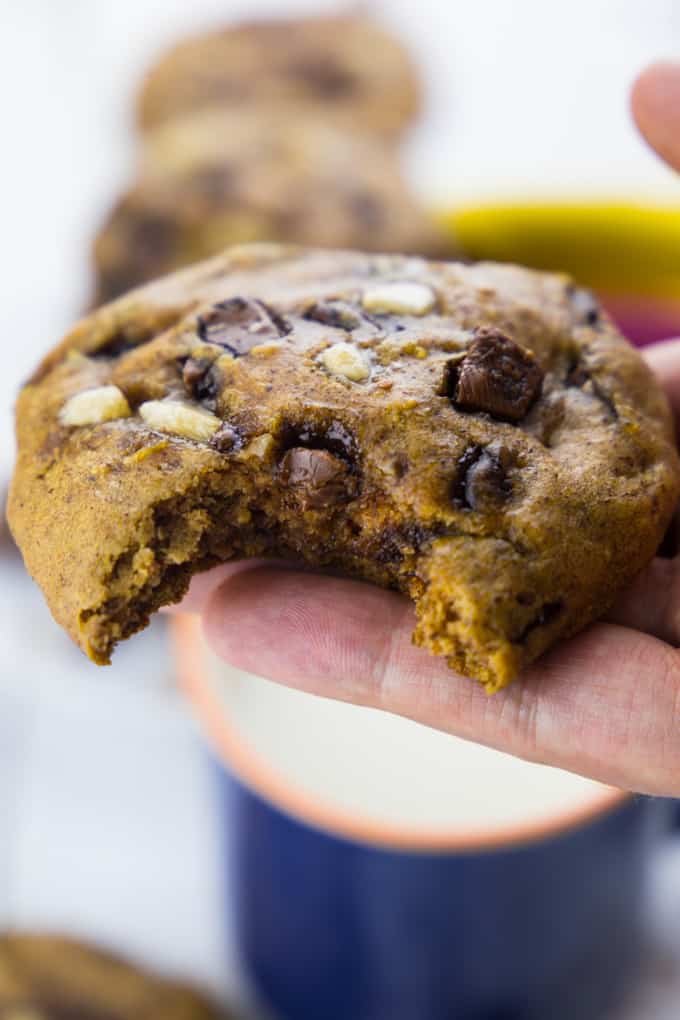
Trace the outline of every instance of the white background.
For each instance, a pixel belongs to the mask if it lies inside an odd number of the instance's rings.
[[[0,559],[0,923],[53,924],[94,936],[168,969],[190,973],[217,988],[233,988],[236,979],[220,922],[216,832],[209,785],[193,727],[172,689],[172,670],[159,625],[120,653],[114,668],[98,672],[83,660],[50,620],[40,598],[5,548]],[[635,71],[652,58],[680,55],[680,4],[675,0],[573,0],[568,4],[531,0],[386,0],[364,5],[398,27],[421,61],[428,88],[428,116],[410,142],[406,157],[413,182],[426,197],[460,199],[533,194],[664,194],[677,191],[677,183],[638,139],[627,116],[627,89]],[[10,410],[15,390],[39,356],[76,318],[89,292],[88,243],[106,207],[124,181],[131,161],[130,105],[136,82],[151,55],[179,32],[237,14],[329,9],[335,5],[181,0],[0,0],[0,310],[3,334],[0,379],[0,478],[7,476],[12,456]],[[651,916],[659,947],[647,985],[625,1019],[677,1018],[680,998],[680,855],[669,849],[656,870]]]

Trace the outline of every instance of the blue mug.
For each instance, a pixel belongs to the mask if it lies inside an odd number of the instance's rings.
[[[257,997],[272,1015],[291,1020],[589,1020],[605,1017],[624,996],[644,960],[642,908],[648,858],[670,816],[672,802],[638,796],[460,741],[398,718],[288,690],[231,669],[210,655],[193,620],[184,617],[176,625],[181,679],[206,737],[215,773],[231,895],[229,902],[237,949]]]

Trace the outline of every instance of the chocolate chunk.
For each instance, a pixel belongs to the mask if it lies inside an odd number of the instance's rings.
[[[236,297],[216,304],[206,313],[198,317],[198,334],[203,341],[221,346],[235,357],[243,356],[253,347],[273,339],[277,339],[290,332],[290,328],[283,318],[259,300]]]
[[[305,311],[303,318],[334,328],[342,329],[349,332],[360,327],[362,320],[360,313],[350,305],[344,302],[337,301],[335,302],[321,302],[313,305]]]
[[[225,422],[212,437],[209,444],[222,453],[234,452],[241,448],[243,444],[243,438],[239,431],[231,425]]]
[[[478,445],[469,448],[460,458],[457,465],[457,473],[451,489],[451,498],[455,507],[463,509],[483,510],[503,502],[511,494],[512,486],[507,474],[512,457],[506,447],[494,443],[485,448]]]
[[[475,337],[462,360],[453,360],[448,363],[446,389],[454,405],[460,410],[485,412],[498,419],[513,422],[520,422],[540,393],[544,374],[532,354],[495,328],[477,329]]]
[[[184,365],[182,375],[184,384],[190,396],[201,403],[208,409],[212,411],[216,410],[219,393],[219,380],[216,368],[211,360],[204,358],[189,358]]]
[[[569,296],[574,313],[575,318],[577,325],[587,325],[593,327],[597,326],[601,320],[600,308],[596,299],[592,292],[584,288],[579,288],[571,287],[569,291]]]
[[[296,447],[304,447],[308,449],[325,450],[346,462],[350,469],[354,469],[357,452],[357,444],[353,435],[341,422],[333,421],[323,425],[312,422],[293,423],[289,422],[283,424],[280,433],[280,442],[283,449],[287,450]]]
[[[285,484],[295,489],[297,494],[308,508],[317,509],[334,505],[351,497],[349,486],[350,480],[347,463],[325,450],[296,447],[286,452],[280,464],[281,477]]]
[[[355,75],[350,71],[335,64],[329,59],[321,58],[315,59],[300,60],[290,65],[289,70],[290,76],[296,78],[308,86],[319,96],[325,99],[335,99],[342,98],[355,91],[357,82]]]

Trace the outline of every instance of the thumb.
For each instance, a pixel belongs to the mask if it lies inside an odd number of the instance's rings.
[[[631,108],[636,125],[647,142],[673,169],[680,170],[680,62],[663,61],[654,64],[644,70],[634,82],[631,95]]]

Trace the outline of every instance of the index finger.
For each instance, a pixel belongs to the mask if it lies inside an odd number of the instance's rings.
[[[313,694],[384,710],[527,759],[562,767],[605,782],[642,792],[679,796],[680,792],[680,744],[677,739],[677,714],[680,701],[680,653],[652,636],[609,624],[597,624],[546,654],[509,687],[490,698],[477,682],[455,675],[445,662],[412,645],[413,608],[404,597],[353,580],[261,568],[235,575],[213,593],[204,616],[206,636],[216,654],[238,668]]]

